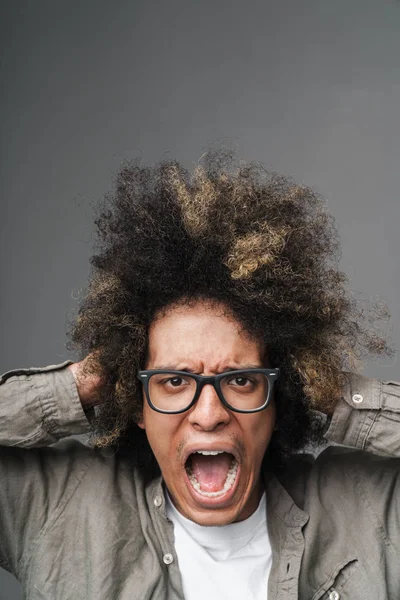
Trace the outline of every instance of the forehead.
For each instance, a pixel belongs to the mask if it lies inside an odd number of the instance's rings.
[[[168,363],[172,365],[184,361],[199,361],[210,366],[226,362],[238,363],[251,362],[261,363],[265,350],[264,344],[259,340],[252,337],[243,328],[227,311],[225,307],[200,302],[189,306],[181,305],[167,309],[153,321],[149,331],[149,364],[160,366]]]

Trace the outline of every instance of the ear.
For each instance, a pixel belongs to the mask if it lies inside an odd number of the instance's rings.
[[[144,420],[144,416],[145,398],[144,391],[142,388],[142,400],[141,413],[139,418],[137,422],[138,427],[144,430],[146,429]]]

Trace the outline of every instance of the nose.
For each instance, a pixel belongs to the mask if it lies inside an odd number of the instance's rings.
[[[198,399],[188,415],[189,422],[197,429],[205,431],[212,431],[223,428],[225,426],[231,421],[231,413],[221,402],[214,388],[211,384],[205,384]]]

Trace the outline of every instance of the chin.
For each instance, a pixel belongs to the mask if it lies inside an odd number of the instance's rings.
[[[205,498],[200,495],[192,494],[188,497],[187,491],[174,497],[174,504],[181,514],[190,520],[202,526],[224,526],[247,518],[253,511],[247,507],[249,499],[246,494],[237,489],[236,494],[232,491],[231,493],[215,498]],[[178,496],[179,500],[175,501]]]
[[[230,510],[206,509],[207,510],[193,509],[186,506],[186,510],[182,510],[182,514],[192,521],[201,526],[224,526],[232,523],[237,520],[240,513],[240,507],[234,507]]]

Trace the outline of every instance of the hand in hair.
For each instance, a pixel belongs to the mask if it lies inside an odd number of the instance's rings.
[[[94,406],[100,403],[100,397],[99,392],[103,383],[101,376],[93,372],[94,359],[93,355],[88,355],[86,358],[78,362],[72,364],[67,367],[73,374],[76,383],[78,394],[84,410],[88,410]]]

